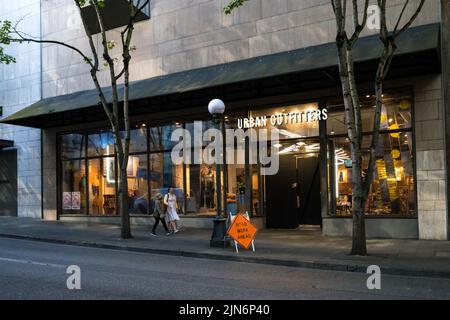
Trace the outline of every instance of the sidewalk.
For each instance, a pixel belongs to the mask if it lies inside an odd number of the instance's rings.
[[[162,229],[158,229],[160,237],[152,237],[147,226],[132,226],[133,239],[121,240],[119,227],[114,225],[64,222],[56,221],[43,221],[35,219],[0,217],[0,237],[34,240],[73,245],[181,256],[289,266],[341,271],[366,272],[367,266],[374,264],[379,265],[384,274],[450,278],[450,241],[436,241],[380,239],[368,240],[368,257],[348,256],[351,246],[351,239],[339,237],[324,237],[316,231],[280,230],[262,230],[258,232],[255,242],[256,252],[242,250],[237,254],[232,247],[225,249],[208,247],[212,230],[196,229],[183,229],[178,234],[166,237]]]

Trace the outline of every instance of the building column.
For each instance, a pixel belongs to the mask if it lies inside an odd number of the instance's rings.
[[[450,239],[450,216],[449,212],[450,206],[449,186],[450,178],[450,0],[441,0],[441,51],[442,59],[441,57],[442,65],[442,106],[444,119],[445,141],[445,166],[446,180],[447,210],[447,239]]]
[[[57,181],[57,145],[56,132],[53,130],[42,130],[42,189],[43,200],[42,203],[43,208],[42,217],[45,220],[57,220],[57,209],[58,203],[57,194],[62,190],[58,190]]]
[[[320,181],[321,203],[321,214],[322,218],[329,216],[329,207],[328,184],[327,156],[327,144],[326,137],[327,131],[326,120],[320,120],[319,125],[320,154],[319,158],[320,164]],[[321,110],[326,109],[326,103],[319,103],[319,107]]]

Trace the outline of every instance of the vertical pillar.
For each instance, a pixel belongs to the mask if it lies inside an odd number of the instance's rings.
[[[228,189],[228,170],[226,158],[226,128],[225,121],[222,121],[222,125],[221,127],[223,138],[223,144],[222,142],[223,148],[223,158],[222,156],[223,162],[223,166],[222,164],[223,172],[223,213],[225,217],[229,214],[228,209],[227,199]]]
[[[450,206],[449,186],[450,178],[450,0],[441,0],[441,51],[442,73],[442,104],[444,115],[445,145],[446,179],[447,209],[447,239],[450,239],[450,216],[449,212]]]
[[[329,205],[330,215],[336,215],[336,187],[335,183],[336,179],[335,166],[335,145],[333,140],[329,140],[328,143],[328,159],[329,179],[330,183],[329,184],[330,188],[329,189]]]
[[[222,213],[222,209],[221,204],[222,201],[221,196],[222,198],[221,191],[221,167],[220,162],[216,163],[216,203],[217,213],[217,217],[221,217]],[[221,123],[220,119],[215,119],[215,120],[217,124],[217,130],[221,130]]]
[[[319,123],[319,130],[320,152],[319,160],[320,162],[320,175],[321,209],[321,214],[322,218],[326,217],[329,213],[328,192],[328,181],[327,158],[327,146],[326,137],[327,131],[326,120],[321,120]],[[326,109],[326,103],[322,102],[318,105],[320,110]]]
[[[250,138],[246,136],[245,149],[245,201],[246,207],[250,217],[254,216],[253,215],[253,211],[252,186],[252,170],[250,162]]]
[[[56,131],[49,129],[42,131],[42,172],[42,197],[43,195],[42,203],[43,207],[42,218],[45,220],[58,220],[57,212],[59,204],[58,203],[58,195],[60,195],[62,191],[59,183],[58,182],[57,175],[59,172],[57,159],[59,159],[59,153],[57,149],[57,140]]]

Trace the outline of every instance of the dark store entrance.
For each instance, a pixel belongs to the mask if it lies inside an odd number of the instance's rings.
[[[17,150],[0,151],[0,216],[17,216]]]
[[[318,153],[314,154],[307,154],[293,153],[295,154],[280,155],[280,168],[278,174],[266,177],[267,224],[267,228],[296,228],[300,225],[316,225],[320,226],[322,223],[321,213],[319,157]]]

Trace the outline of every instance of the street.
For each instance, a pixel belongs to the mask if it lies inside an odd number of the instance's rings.
[[[38,242],[0,238],[0,299],[193,299],[382,299],[450,299],[450,279],[426,278],[384,275],[381,278],[381,290],[368,290],[366,286],[367,274],[358,273],[327,271],[224,261],[139,253],[53,244]],[[65,271],[69,265],[78,265],[81,270],[81,290],[68,290],[66,283],[69,276]]]

